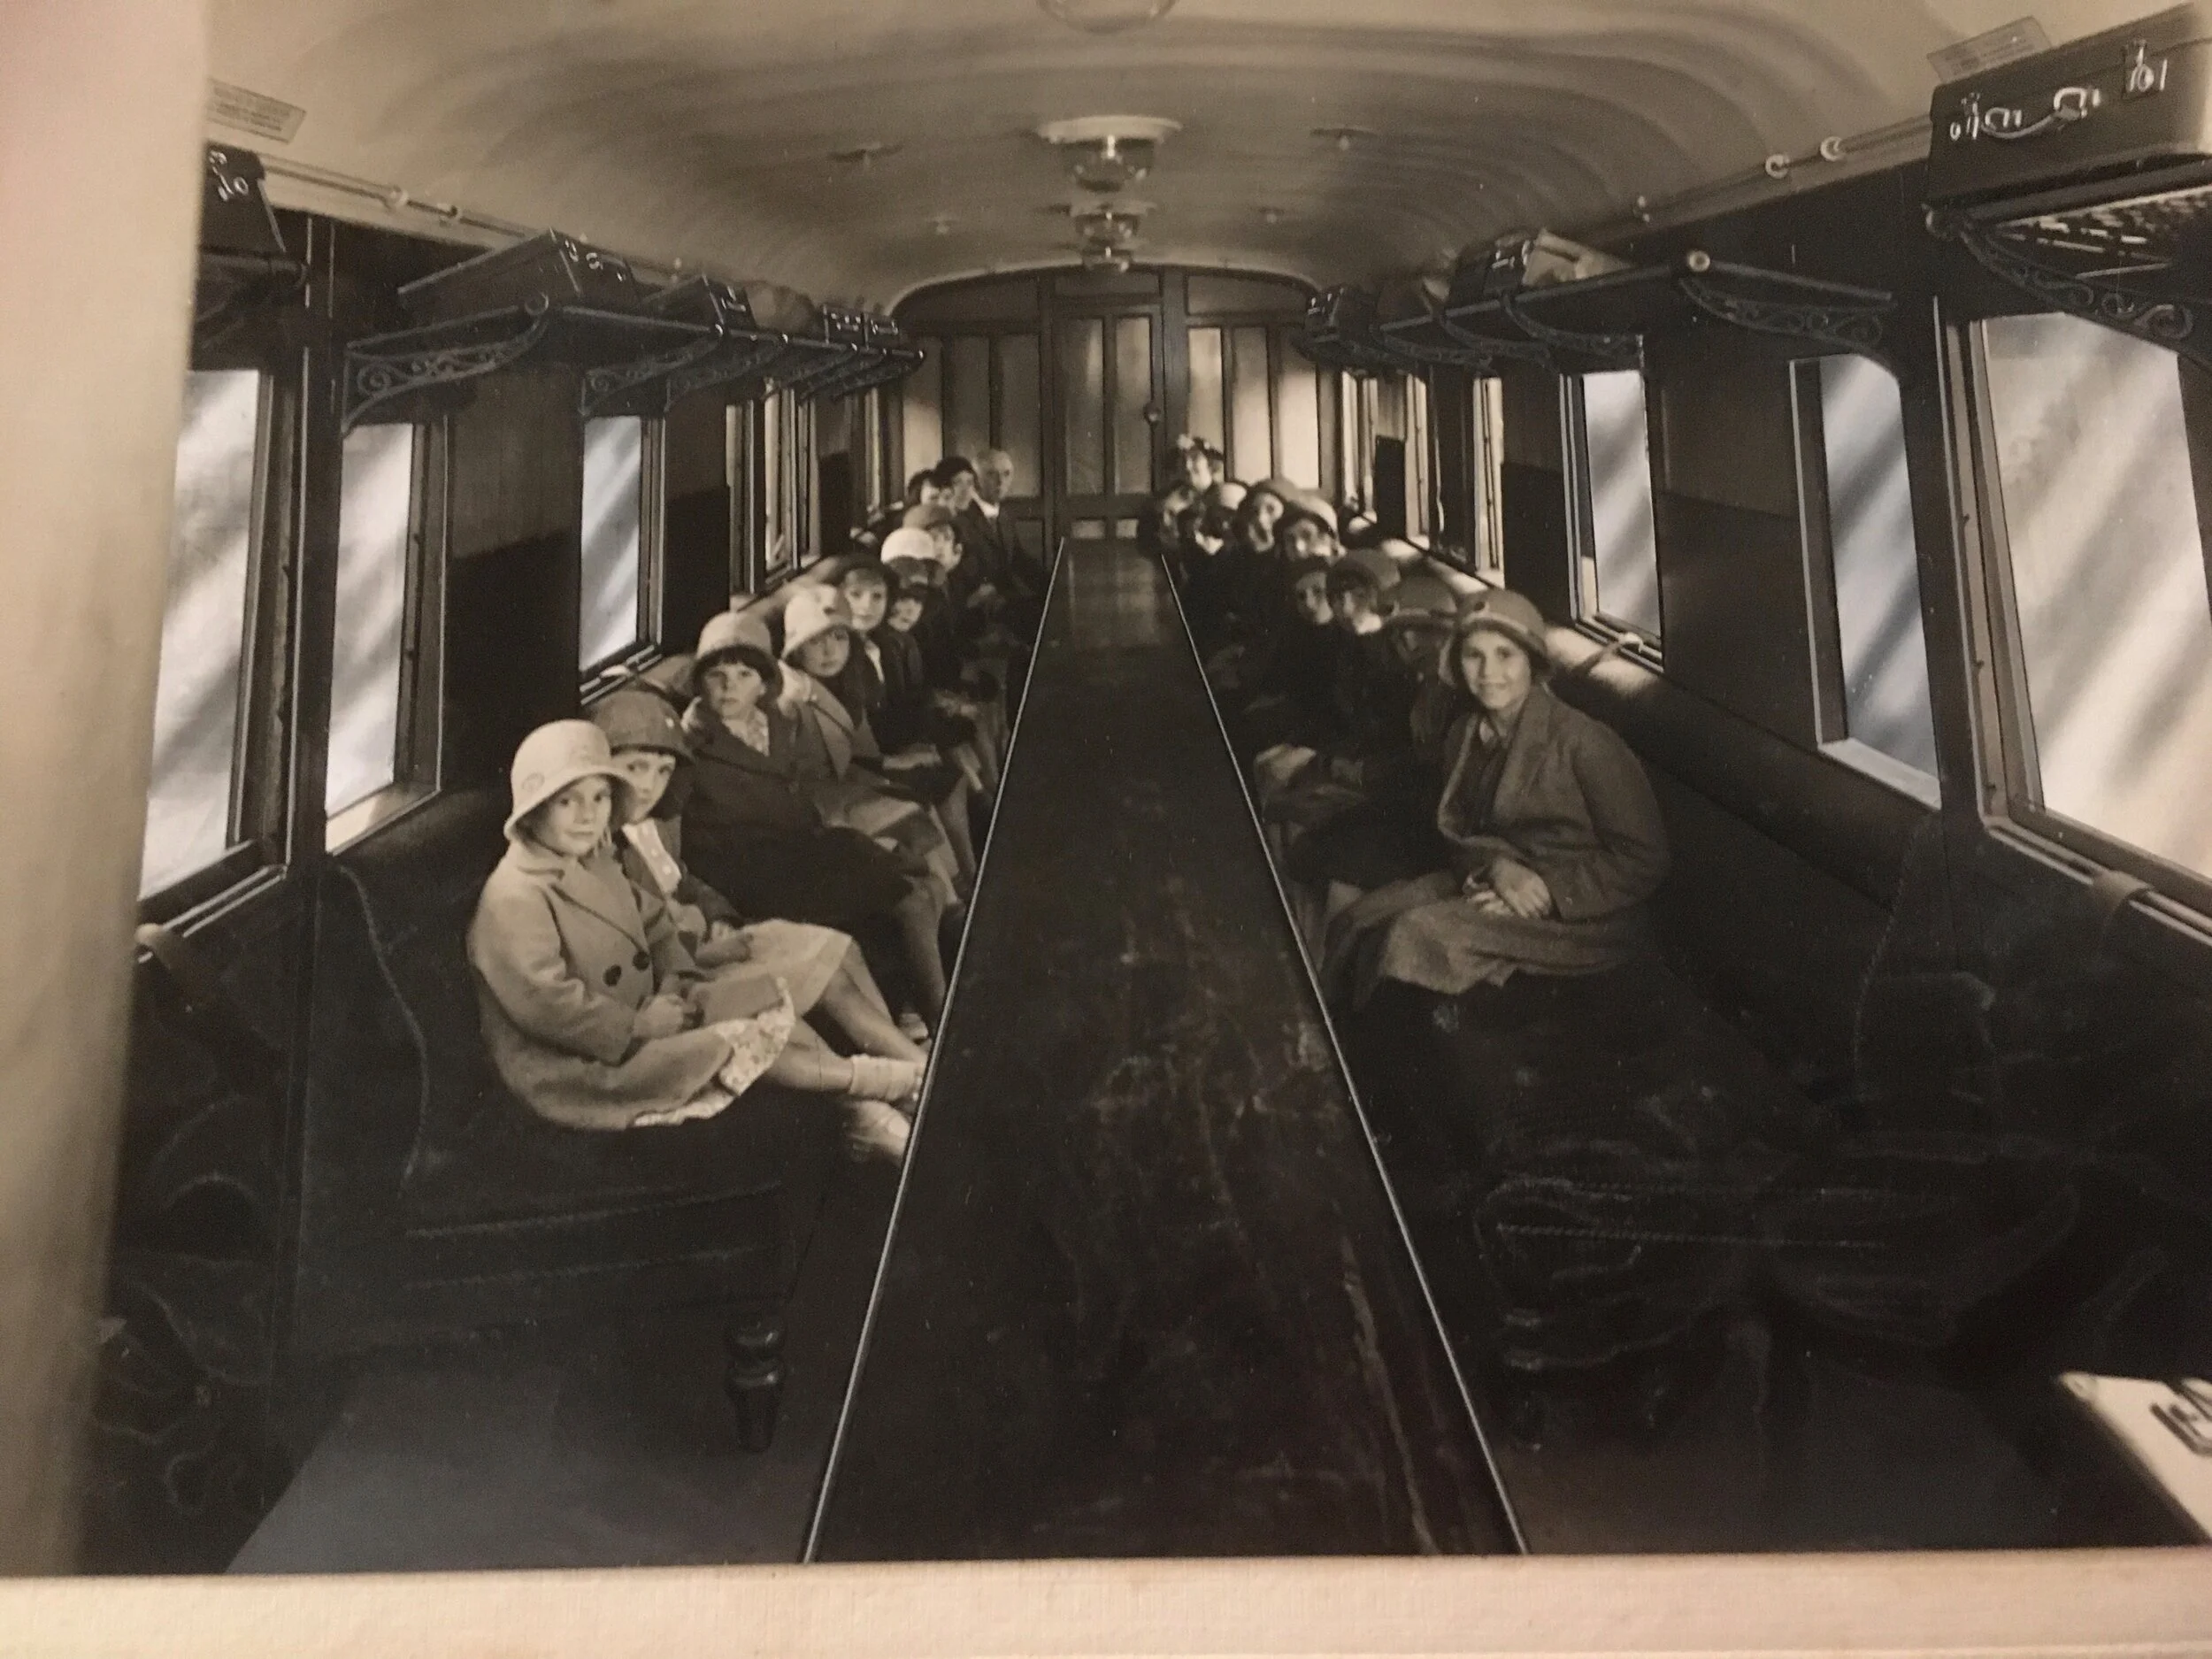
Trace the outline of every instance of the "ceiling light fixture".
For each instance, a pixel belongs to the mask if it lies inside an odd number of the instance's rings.
[[[1055,19],[1082,32],[1102,35],[1117,33],[1141,27],[1163,18],[1172,7],[1176,0],[1038,0],[1041,10]]]
[[[1266,225],[1274,226],[1280,224],[1286,216],[1285,211],[1280,207],[1271,205],[1263,205],[1256,210],[1259,217]]]
[[[1104,206],[1087,209],[1071,216],[1086,245],[1110,248],[1118,247],[1134,239],[1141,230],[1141,204]]]
[[[1179,123],[1164,118],[1136,116],[1094,116],[1052,122],[1036,130],[1040,138],[1070,152],[1070,174],[1078,185],[1096,194],[1111,194],[1148,175],[1160,142],[1180,129]]]

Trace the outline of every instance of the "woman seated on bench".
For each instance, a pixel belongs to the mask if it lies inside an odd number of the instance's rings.
[[[691,794],[681,812],[689,861],[703,879],[746,914],[803,920],[854,933],[873,918],[895,921],[922,1015],[932,1024],[941,1011],[947,987],[938,936],[943,910],[928,872],[856,830],[829,826],[797,767],[797,728],[773,700],[781,678],[764,626],[754,618],[726,611],[710,619],[703,632],[692,672],[695,697],[683,723],[694,753]]]
[[[1448,771],[1435,824],[1451,849],[1452,869],[1379,888],[1350,906],[1330,930],[1330,981],[1361,1002],[1380,980],[1396,980],[1448,997],[1504,984],[1517,973],[1563,976],[1594,974],[1624,964],[1647,947],[1651,936],[1645,907],[1669,867],[1664,829],[1648,780],[1634,754],[1612,729],[1555,699],[1546,685],[1551,664],[1540,611],[1525,596],[1504,589],[1473,595],[1460,611],[1442,671],[1479,706],[1460,721],[1448,745]]]
[[[909,1135],[905,1117],[887,1102],[914,1095],[923,1070],[915,1061],[836,1055],[799,1020],[787,985],[775,979],[708,979],[684,946],[665,903],[631,884],[616,856],[610,833],[626,817],[630,790],[602,731],[590,722],[569,719],[538,728],[516,752],[505,854],[483,889],[467,941],[487,1045],[500,1078],[533,1111],[568,1128],[612,1132],[715,1118],[762,1078],[790,1088],[848,1096],[855,1151],[902,1157]]]

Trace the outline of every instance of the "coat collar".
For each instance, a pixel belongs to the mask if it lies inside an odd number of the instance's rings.
[[[511,841],[502,862],[508,867],[549,886],[565,899],[611,926],[641,947],[648,945],[642,918],[611,844],[605,843],[587,860],[569,859],[525,837]]]
[[[764,703],[769,729],[769,749],[764,755],[733,735],[700,703],[695,702],[685,716],[685,730],[694,742],[695,757],[711,757],[718,763],[780,776],[789,769],[792,738],[789,717],[775,703]]]
[[[1513,723],[1493,802],[1494,815],[1505,817],[1513,804],[1525,801],[1558,722],[1562,706],[1541,684],[1532,687]],[[1438,814],[1438,828],[1449,840],[1459,842],[1483,833],[1479,827],[1463,822],[1458,796],[1471,772],[1479,768],[1481,714],[1479,710],[1464,718]]]

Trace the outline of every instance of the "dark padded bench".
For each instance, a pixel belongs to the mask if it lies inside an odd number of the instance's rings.
[[[787,1294],[799,1245],[815,1221],[835,1156],[837,1115],[823,1101],[760,1084],[725,1114],[705,1122],[614,1134],[569,1130],[540,1118],[506,1092],[488,1061],[464,940],[480,890],[500,855],[503,791],[455,793],[428,803],[331,862],[319,896],[316,987],[303,1148],[300,1240],[295,1290],[295,1347],[315,1355],[514,1322],[697,1303],[728,1302],[752,1327],[756,1348]]]

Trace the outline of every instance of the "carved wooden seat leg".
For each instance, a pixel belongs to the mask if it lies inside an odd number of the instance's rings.
[[[785,1328],[777,1315],[739,1315],[726,1330],[725,1390],[735,1411],[741,1444],[749,1452],[765,1452],[772,1443],[785,1376],[781,1356]]]

